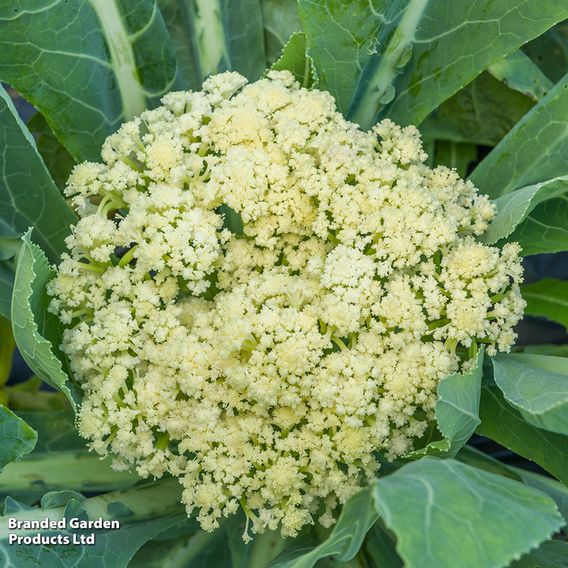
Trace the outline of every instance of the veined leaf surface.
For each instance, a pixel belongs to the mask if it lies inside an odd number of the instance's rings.
[[[76,161],[97,160],[104,139],[118,128],[120,124],[153,105],[172,87],[175,76],[175,63],[168,34],[155,0],[0,0],[0,50],[4,56],[0,59],[0,79],[14,87],[41,112],[57,137],[66,147]]]
[[[495,382],[506,398],[520,413],[527,422],[539,428],[560,434],[568,435],[568,360],[564,357],[530,354],[500,354],[493,358],[494,378]]]
[[[3,150],[0,154],[0,237],[11,237],[25,233],[30,226],[34,227],[33,238],[42,248],[52,262],[56,262],[65,247],[64,239],[69,234],[71,225],[75,223],[76,217],[63,198],[59,190],[53,181],[37,149],[33,138],[19,117],[6,91],[0,85],[0,146]],[[7,274],[5,278],[0,277],[4,281],[8,280]]]
[[[375,482],[373,495],[377,508],[385,523],[397,535],[397,549],[407,568],[478,568],[482,566],[503,566],[551,537],[564,523],[553,500],[546,495],[511,479],[474,468],[452,459],[442,460],[427,457],[406,465],[391,475],[379,479]]]

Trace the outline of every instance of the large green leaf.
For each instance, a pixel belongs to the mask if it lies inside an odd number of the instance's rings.
[[[564,483],[568,485],[568,437],[540,429],[526,422],[516,409],[508,404],[497,386],[483,386],[480,407],[481,424],[476,431],[480,434],[488,437],[523,457],[533,461]]]
[[[557,506],[566,523],[568,523],[568,488],[563,484],[546,475],[544,475],[523,469],[506,465],[502,462],[470,446],[466,446],[457,454],[456,459],[471,466],[478,468],[519,481],[548,495],[553,499]],[[566,531],[566,527],[562,530]]]
[[[423,455],[455,455],[471,436],[480,422],[479,415],[479,408],[483,355],[485,351],[481,350],[478,355],[476,365],[470,372],[463,374],[456,373],[443,379],[438,386],[437,392],[438,398],[435,409],[437,426],[444,438],[430,443],[424,448],[413,452],[410,456],[415,457]]]
[[[568,196],[564,195],[557,198],[546,201],[538,205],[506,240],[518,242],[522,248],[522,252],[524,256],[543,253],[554,253],[568,250]]]
[[[523,346],[519,348],[522,352],[529,353],[567,357],[568,357],[568,344],[535,344]]]
[[[64,200],[46,168],[37,150],[34,140],[21,120],[5,90],[0,86],[0,156],[0,236],[12,236],[24,233],[31,226],[35,226],[33,238],[45,251],[52,262],[56,261],[64,247],[64,240],[76,218]]]
[[[456,461],[457,460],[479,469],[502,476],[508,477],[517,481],[522,481],[521,477],[515,474],[514,469],[508,466],[504,463],[481,451],[470,445],[465,445],[455,457]]]
[[[475,467],[520,481],[549,495],[555,502],[564,519],[568,524],[568,488],[561,483],[547,476],[532,472],[527,470],[505,465],[504,463],[470,446],[466,446],[457,454],[456,459]]]
[[[546,75],[550,79],[554,82],[558,82],[568,71],[568,24],[565,22],[561,22],[546,32],[525,45],[521,48],[531,59]]]
[[[434,110],[431,115],[419,126],[423,136],[428,139],[446,140],[458,143],[495,146],[534,105],[534,101],[526,96],[510,88],[484,71],[474,80]]]
[[[9,463],[19,459],[33,450],[35,444],[37,439],[37,433],[23,420],[4,406],[0,405],[0,471]]]
[[[403,568],[403,563],[396,551],[396,540],[393,534],[385,528],[380,518],[370,529],[366,537],[364,546],[366,554],[373,562],[372,566],[379,568]]]
[[[282,50],[289,40],[293,33],[303,30],[298,9],[298,2],[295,0],[261,0],[261,4],[265,31],[265,41],[267,62],[269,66],[279,57]]]
[[[527,303],[525,313],[534,316],[541,316],[555,322],[559,323],[568,329],[568,282],[556,279],[547,278],[531,284],[525,284],[521,286],[522,294]]]
[[[175,65],[168,34],[155,0],[74,0],[46,2],[42,0],[0,0],[0,79],[14,87],[42,113],[58,138],[62,141],[76,161],[97,160],[103,140],[121,124],[155,103],[159,97],[170,89],[175,75]]]
[[[14,337],[20,353],[30,368],[44,381],[65,393],[74,406],[78,396],[66,373],[58,354],[58,349],[61,339],[61,330],[59,320],[47,311],[49,300],[45,289],[48,281],[53,277],[54,273],[41,249],[29,240],[29,234],[25,235],[18,259],[15,278],[11,315]]]
[[[526,54],[522,50],[517,50],[507,57],[497,61],[488,68],[489,73],[512,89],[522,93],[537,101],[549,92],[554,84]]]
[[[506,400],[514,406],[528,423],[543,429],[561,434],[568,435],[568,363],[567,358],[523,353],[524,354],[500,354],[493,358],[494,376],[495,382],[504,394]]]
[[[339,518],[330,535],[324,542],[313,548],[292,545],[290,549],[286,551],[269,564],[269,568],[312,568],[321,559],[332,556],[337,561],[346,562],[352,559],[357,553],[369,529],[377,518],[371,497],[371,488],[360,491],[344,505]]]
[[[565,176],[568,170],[568,130],[565,126],[564,118],[568,111],[568,76],[562,79],[511,131],[499,144],[476,168],[469,179],[485,193],[495,198],[508,193],[518,188],[538,183],[559,176]]]
[[[353,1],[337,0],[299,0],[300,13],[307,38],[308,54],[314,61],[319,88],[330,91],[336,99],[339,110],[344,113],[348,111],[352,97],[363,68],[369,59],[378,40],[379,32],[383,24],[382,5],[376,0],[357,0]]]
[[[196,59],[197,55],[192,45],[192,25],[190,8],[193,3],[189,0],[158,0],[158,4],[171,39],[171,46],[174,52],[177,65],[176,77],[173,88],[180,89],[196,90],[200,88],[202,80]]]
[[[516,468],[509,468],[527,485],[531,486],[549,495],[556,503],[567,524],[568,522],[568,488],[559,482],[547,476],[541,475],[524,469]]]
[[[373,124],[378,117],[388,117],[401,124],[417,124],[444,101],[475,78],[479,73],[568,16],[568,5],[559,4],[554,0],[543,0],[539,2],[512,2],[508,0],[471,0],[464,9],[457,9],[453,0],[395,0],[378,12],[385,19],[384,32],[380,34],[377,52],[371,56],[362,75],[348,115],[366,128]]]
[[[214,73],[230,70],[238,71],[251,80],[256,80],[266,68],[266,59],[264,45],[264,29],[260,0],[159,0],[159,4],[164,16],[171,35],[179,66],[178,71],[177,86],[194,89],[199,87],[204,79]]]
[[[561,540],[553,540],[543,544],[535,550],[526,555],[519,560],[512,563],[509,568],[566,568],[568,565],[568,543]]]
[[[428,457],[404,466],[394,473],[375,482],[373,496],[378,510],[387,526],[396,534],[398,551],[407,568],[478,568],[482,566],[503,566],[546,540],[564,524],[553,500],[546,495],[511,479],[483,471],[451,459],[439,460]]]
[[[285,46],[281,55],[271,68],[274,70],[287,70],[291,72],[299,83],[305,87],[309,87],[318,82],[314,76],[315,72],[311,59],[306,53],[306,35],[302,32],[298,32],[293,34],[289,41]]]
[[[21,245],[21,240],[18,234],[14,232],[11,236],[0,236],[0,316],[9,319],[11,316],[11,301],[15,272],[15,262],[14,258],[17,254]],[[5,225],[4,229],[10,234],[11,228]]]
[[[6,566],[16,566],[20,568],[62,568],[98,567],[109,568],[126,568],[135,552],[146,542],[179,523],[187,515],[180,502],[181,493],[178,481],[167,479],[157,483],[147,484],[124,491],[78,500],[69,492],[55,496],[60,500],[66,501],[66,505],[47,509],[35,508],[15,509],[13,501],[0,519],[0,550]],[[55,521],[72,518],[118,520],[121,529],[82,530],[69,528],[59,530],[43,529],[34,532],[45,536],[57,534],[71,539],[74,535],[88,535],[94,532],[96,537],[94,544],[87,546],[56,544],[49,546],[43,546],[8,543],[9,534],[23,536],[31,534],[27,529],[8,529],[8,517],[17,520],[41,520],[47,517]],[[58,501],[51,498],[45,505],[53,505]]]
[[[495,201],[497,208],[497,214],[482,238],[485,243],[492,244],[511,235],[516,229],[540,203],[550,200],[568,193],[568,176],[562,176],[516,190],[498,197]]]

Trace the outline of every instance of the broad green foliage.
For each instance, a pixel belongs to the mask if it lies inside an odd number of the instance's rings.
[[[370,58],[362,75],[349,112],[350,116],[367,128],[378,118],[387,116],[400,124],[418,124],[441,103],[472,80],[487,67],[568,16],[568,6],[560,6],[553,0],[512,4],[507,0],[471,0],[467,10],[449,9],[448,3],[430,0],[399,1],[388,2],[384,15],[384,33],[380,34],[378,51]]]
[[[438,386],[438,400],[435,408],[437,427],[443,436],[442,440],[429,443],[426,447],[413,453],[412,457],[424,455],[440,455],[451,456],[455,455],[471,436],[480,422],[479,415],[479,405],[482,374],[483,349],[478,355],[475,368],[468,373],[464,374],[457,373],[449,376],[442,380]]]
[[[65,558],[65,567],[100,566],[106,568],[125,568],[136,551],[146,542],[161,533],[176,525],[186,516],[179,504],[179,486],[176,481],[166,480],[159,483],[143,485],[128,490],[80,500],[69,492],[46,499],[45,505],[53,505],[66,502],[59,506],[47,509],[24,509],[20,511],[9,511],[12,518],[29,520],[46,518],[46,510],[52,520],[73,517],[87,519],[119,519],[121,523],[120,530],[98,530],[94,546],[74,546],[56,545],[48,547],[29,545],[9,545],[7,540],[8,534],[28,534],[28,531],[19,531],[7,528],[7,516],[0,517],[0,551],[6,563],[23,568],[35,568],[39,565],[48,568],[61,566],[61,559]],[[71,537],[71,533],[80,534],[88,534],[93,531],[69,530],[56,531],[59,534]],[[43,534],[53,534],[53,531],[39,530]],[[5,509],[4,516],[9,513]]]
[[[523,255],[527,256],[542,253],[552,253],[568,250],[568,194],[554,199],[548,200],[540,204],[530,213],[525,221],[508,237],[509,241],[518,241],[522,248]]]
[[[396,540],[392,533],[385,528],[381,520],[379,520],[372,526],[367,535],[365,542],[365,551],[367,556],[374,562],[374,566],[382,568],[403,568],[403,564],[395,549]]]
[[[523,296],[527,303],[525,313],[534,316],[541,316],[553,321],[558,322],[566,328],[568,328],[568,282],[556,279],[551,279],[547,278],[532,284],[526,284],[521,287]]]
[[[534,101],[528,97],[511,89],[485,71],[474,80],[434,110],[420,126],[420,130],[426,139],[446,140],[459,143],[495,146],[534,105]]]
[[[523,50],[531,59],[545,74],[550,79],[554,82],[558,82],[568,71],[568,23],[562,22],[522,47]]]
[[[549,495],[556,503],[567,524],[568,522],[568,487],[549,477],[518,468],[510,468],[518,477],[524,483]],[[566,531],[566,526],[563,530]]]
[[[497,385],[502,391],[507,401],[515,407],[527,422],[539,428],[568,436],[568,362],[566,358],[532,354],[518,354],[504,355],[500,354],[493,358],[494,378]]]
[[[510,479],[483,471],[453,460],[437,460],[430,457],[406,465],[392,475],[379,479],[375,482],[373,496],[384,523],[397,535],[397,549],[407,568],[450,568],[456,566],[463,568],[478,568],[482,566],[503,566],[547,539],[564,524],[553,501],[542,493]]]
[[[304,547],[297,547],[293,546],[270,564],[270,568],[313,568],[318,560],[331,556],[341,562],[346,562],[352,559],[357,553],[367,532],[377,518],[377,514],[373,506],[370,489],[366,489],[351,498],[345,505],[337,522],[328,538],[318,546],[308,550]]]
[[[255,81],[268,68],[291,71],[303,86],[329,90],[343,115],[367,129],[382,118],[419,126],[431,164],[452,167],[496,201],[497,215],[480,241],[497,246],[516,240],[524,256],[568,251],[568,29],[568,3],[547,0],[0,0],[0,79],[18,91],[38,110],[25,126],[0,85],[0,500],[6,502],[0,521],[0,555],[5,565],[21,568],[324,568],[337,566],[375,568],[565,568],[568,564],[568,458],[568,353],[566,345],[527,345],[489,359],[481,349],[473,371],[448,376],[438,384],[435,419],[417,450],[394,462],[383,461],[376,478],[344,504],[337,524],[325,529],[316,522],[292,539],[282,539],[277,531],[267,531],[246,544],[241,537],[251,524],[242,511],[226,520],[213,533],[203,532],[181,504],[181,488],[175,479],[141,481],[134,471],[117,471],[89,449],[77,433],[74,410],[82,397],[60,349],[61,325],[48,311],[47,287],[76,218],[61,193],[73,165],[84,160],[99,160],[102,141],[128,119],[156,105],[163,94],[176,89],[197,89],[210,74],[232,69]],[[97,531],[96,546],[8,546],[7,515],[28,520],[67,517],[121,519],[120,531]],[[547,278],[521,287],[529,315],[546,318],[568,328],[568,283]],[[554,478],[507,465],[466,445],[475,431],[544,468]],[[35,376],[20,384],[9,384],[14,340]],[[226,227],[239,236],[244,231],[240,214],[222,204]]]
[[[75,164],[75,162],[69,153],[55,136],[41,113],[35,113],[27,123],[27,127],[34,136],[37,143],[37,148],[56,185],[63,191],[68,178]]]
[[[349,108],[352,96],[363,69],[377,45],[383,25],[382,5],[376,0],[357,0],[353,3],[340,0],[326,0],[322,2],[315,0],[299,0],[300,13],[307,38],[308,54],[313,59],[318,79],[318,88],[330,91],[336,98],[339,110],[345,113]]]
[[[293,73],[297,81],[306,87],[317,83],[317,78],[316,73],[312,66],[311,58],[306,53],[306,36],[301,31],[293,34],[289,41],[284,47],[281,57],[272,65],[272,69],[277,70],[288,70]]]
[[[36,411],[51,411],[68,410],[70,406],[69,401],[62,392],[43,388],[44,384],[42,380],[37,376],[33,376],[28,379],[19,383],[7,385],[4,393],[8,404],[10,408],[15,410]]]
[[[295,0],[261,0],[262,13],[264,21],[265,43],[267,62],[270,65],[279,58],[282,50],[288,41],[292,34],[302,29],[298,7],[298,2]]]
[[[568,177],[564,176],[525,187],[498,197],[495,201],[497,208],[497,215],[483,236],[483,241],[488,244],[492,244],[511,235],[540,203],[550,200],[568,193]]]
[[[0,317],[10,319],[11,299],[12,294],[15,270],[15,259],[20,247],[20,237],[7,226],[6,231],[11,236],[0,236]]]
[[[190,19],[190,10],[194,3],[190,0],[158,0],[158,4],[170,36],[171,44],[177,64],[175,81],[172,89],[187,89],[194,90],[199,88],[201,81],[201,75],[198,66],[197,55],[192,46],[192,23]]]
[[[19,417],[4,406],[0,405],[0,471],[8,464],[13,461],[19,459],[24,455],[32,451],[35,445],[37,437],[37,433]]]
[[[515,474],[515,473],[511,467],[505,465],[504,463],[477,449],[472,446],[465,445],[456,456],[455,459],[461,462],[482,470],[502,476],[508,477],[517,481],[521,481],[521,477]]]
[[[489,73],[513,89],[522,93],[537,101],[549,92],[553,86],[553,83],[529,57],[523,51],[519,50],[512,53],[507,57],[496,62],[488,68]]]
[[[568,463],[566,459],[568,452],[568,437],[537,428],[524,420],[520,413],[506,402],[500,390],[495,386],[487,386],[482,389],[480,408],[481,423],[477,429],[478,433],[492,439],[523,457],[532,460],[565,484],[568,484]]]
[[[19,350],[26,362],[35,373],[50,385],[63,391],[74,405],[76,395],[60,359],[54,350],[54,346],[58,346],[60,341],[60,325],[56,317],[47,312],[48,297],[45,288],[47,282],[52,278],[54,273],[41,249],[30,241],[29,234],[26,234],[19,254],[15,278],[11,316],[14,336]]]
[[[568,77],[565,77],[527,114],[480,164],[469,179],[484,192],[494,198],[504,195],[516,189],[548,180],[555,177],[566,175],[568,168],[568,131],[565,127],[564,118],[568,108]]]
[[[33,238],[41,247],[52,262],[58,259],[60,254],[64,249],[64,240],[76,218],[61,196],[42,160],[31,135],[19,118],[13,105],[6,92],[0,87],[0,157],[0,236],[6,237],[26,232],[30,226],[34,226]]]
[[[511,564],[509,568],[565,568],[568,564],[568,543],[560,540],[548,541],[518,561]]]
[[[0,0],[0,79],[16,88],[43,114],[51,128],[77,161],[98,159],[103,140],[122,123],[150,106],[171,88],[175,74],[175,65],[165,24],[154,0],[76,0],[45,2],[41,0]]]
[[[257,79],[267,66],[264,45],[264,29],[260,0],[159,0],[158,2],[170,31],[178,63],[177,87],[183,88],[198,89],[203,80],[211,74],[228,70],[235,70],[252,80]]]
[[[469,465],[498,475],[505,476],[525,484],[546,494],[553,499],[557,506],[566,523],[568,523],[568,490],[565,485],[547,476],[536,473],[515,467],[507,466],[503,463],[471,447],[467,446],[461,450],[457,456],[458,460]],[[566,532],[566,525],[562,530]]]
[[[551,355],[555,356],[568,357],[568,344],[535,344],[521,347],[522,352],[529,353],[539,354],[544,355]]]

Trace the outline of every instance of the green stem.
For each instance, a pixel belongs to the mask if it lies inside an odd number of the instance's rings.
[[[89,263],[79,262],[78,261],[77,266],[82,269],[85,270],[99,274],[103,274],[105,272],[106,268],[105,266],[97,265],[93,263]]]
[[[135,245],[123,255],[118,264],[119,267],[123,267],[129,264],[132,260],[134,256],[134,254],[138,246],[139,245]]]
[[[339,347],[341,351],[346,352],[344,351],[348,351],[348,349],[344,342],[339,338],[335,336],[332,336],[331,339],[332,342]]]
[[[128,472],[119,472],[111,469],[109,460],[102,460],[99,456],[84,450],[54,452],[47,454],[32,454],[19,461],[12,462],[6,465],[0,474],[0,493],[10,495],[43,493],[48,491],[68,489],[81,492],[108,491],[134,484],[140,478],[135,474]]]

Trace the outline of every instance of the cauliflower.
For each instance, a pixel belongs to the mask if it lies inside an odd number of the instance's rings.
[[[255,533],[279,528],[284,536],[296,535],[304,525],[317,521],[329,527],[337,509],[378,471],[377,452],[392,460],[409,452],[434,416],[437,385],[446,375],[470,368],[481,343],[492,353],[509,350],[524,305],[518,285],[522,278],[518,245],[508,243],[502,251],[475,241],[495,215],[491,202],[449,168],[427,168],[417,129],[383,121],[366,133],[343,118],[329,93],[301,88],[289,72],[272,72],[252,85],[235,72],[208,78],[200,92],[175,92],[164,97],[160,108],[147,111],[108,138],[102,150],[103,163],[77,165],[67,185],[67,194],[82,217],[67,241],[68,249],[49,287],[52,309],[66,326],[62,347],[85,394],[78,417],[80,432],[98,454],[113,456],[115,468],[135,468],[141,476],[177,475],[189,515],[195,510],[203,529],[214,530],[221,519],[243,507]]]

